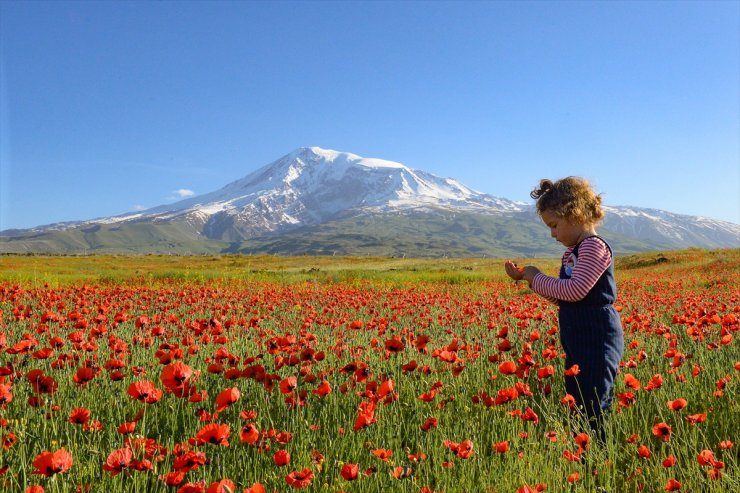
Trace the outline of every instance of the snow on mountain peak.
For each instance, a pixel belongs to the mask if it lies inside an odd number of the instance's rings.
[[[244,233],[256,234],[281,230],[285,226],[318,224],[340,215],[413,210],[461,211],[465,210],[489,214],[522,210],[522,204],[493,197],[471,189],[451,178],[442,178],[424,171],[412,169],[398,162],[375,158],[365,158],[352,153],[314,147],[300,148],[215,191],[146,210],[114,217],[94,220],[85,223],[105,223],[139,221],[167,222],[174,220],[184,220],[207,229],[230,227],[236,223]]]
[[[260,225],[258,229],[265,231],[275,231],[286,225],[317,224],[341,214],[422,209],[429,210],[472,210],[487,213],[521,210],[520,205],[475,191],[450,178],[441,178],[427,172],[411,169],[401,163],[316,147],[302,147],[232,183],[216,191],[145,211],[144,214],[156,214],[159,221],[186,216],[205,222],[222,221],[228,216],[230,221]]]
[[[372,168],[397,168],[408,169],[405,165],[395,162],[387,160],[375,158],[365,158],[352,153],[325,149],[315,146],[300,148],[287,156],[288,158],[306,160],[310,163],[322,162],[330,165],[353,166],[362,166]]]

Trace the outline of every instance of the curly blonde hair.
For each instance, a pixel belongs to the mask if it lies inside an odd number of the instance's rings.
[[[541,179],[538,186],[529,195],[536,200],[537,213],[541,216],[544,211],[549,211],[557,216],[578,224],[591,225],[598,224],[604,217],[601,195],[596,194],[592,189],[588,181],[579,177],[570,176],[553,182],[548,179]]]

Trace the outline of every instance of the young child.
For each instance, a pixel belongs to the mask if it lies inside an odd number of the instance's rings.
[[[619,316],[613,305],[617,296],[611,247],[596,233],[596,226],[604,216],[600,196],[594,193],[587,181],[576,177],[568,177],[554,182],[543,178],[530,195],[536,202],[537,213],[549,228],[552,236],[567,248],[562,258],[559,278],[548,277],[535,266],[517,267],[511,260],[505,263],[506,273],[514,280],[526,280],[534,292],[558,304],[560,339],[566,355],[565,369],[577,364],[580,371],[575,375],[565,377],[565,391],[573,396],[579,409],[588,419],[590,427],[600,439],[604,440],[602,419],[611,407],[615,377],[623,352],[623,333]]]

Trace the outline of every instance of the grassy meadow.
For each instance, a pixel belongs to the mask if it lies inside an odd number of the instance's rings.
[[[568,407],[563,384],[563,355],[558,341],[556,309],[525,287],[506,280],[501,259],[427,259],[360,257],[194,256],[0,256],[0,481],[4,491],[195,492],[457,492],[545,492],[740,491],[739,455],[740,307],[740,250],[684,250],[621,256],[615,261],[626,347],[604,445],[594,442]],[[533,259],[548,274],[557,274],[558,259]]]

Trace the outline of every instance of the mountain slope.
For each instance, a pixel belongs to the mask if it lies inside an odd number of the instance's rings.
[[[63,223],[25,230],[5,231],[0,234],[0,252],[100,253],[218,253],[222,252],[307,254],[442,256],[473,256],[556,255],[559,249],[534,213],[532,206],[480,193],[450,178],[443,178],[390,161],[365,158],[352,154],[311,147],[297,150],[213,192],[139,212],[81,222]],[[624,207],[608,207],[602,232],[619,252],[695,247],[740,247],[740,225],[655,210]]]

